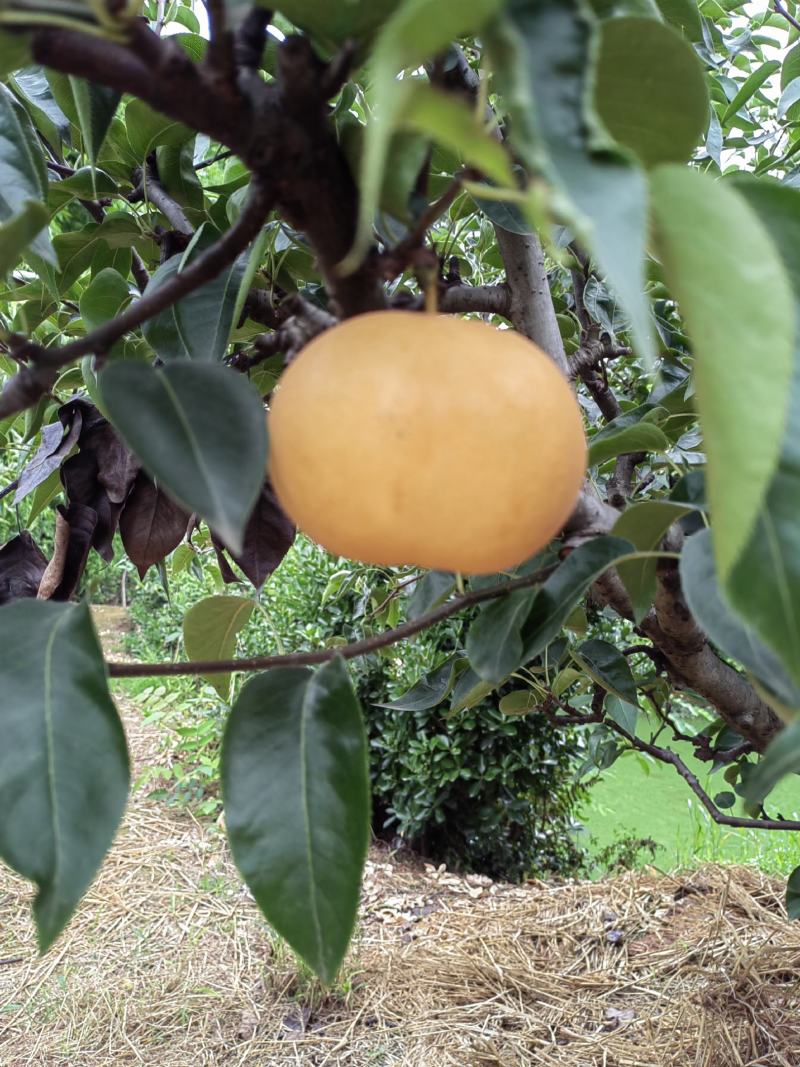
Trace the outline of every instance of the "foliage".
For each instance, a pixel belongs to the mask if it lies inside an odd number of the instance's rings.
[[[0,793],[11,816],[0,837],[0,857],[40,886],[39,940],[52,942],[103,858],[127,790],[127,768],[102,662],[80,595],[106,590],[95,557],[112,566],[113,583],[132,566],[177,590],[171,605],[145,591],[169,638],[144,668],[113,663],[107,673],[204,674],[227,696],[235,648],[264,673],[201,716],[190,744],[202,754],[224,728],[225,809],[238,862],[264,910],[319,973],[330,980],[346,948],[368,815],[358,773],[364,734],[352,691],[368,698],[381,668],[395,706],[370,727],[396,821],[409,831],[430,814],[488,867],[517,862],[492,824],[502,795],[519,834],[540,833],[528,807],[532,752],[544,751],[560,774],[572,744],[537,728],[542,720],[583,727],[583,773],[592,775],[632,749],[676,768],[717,825],[800,830],[797,822],[767,816],[771,786],[798,766],[800,697],[800,552],[797,513],[800,74],[797,4],[580,0],[386,0],[379,5],[287,0],[274,11],[226,2],[210,5],[207,28],[191,4],[20,3],[0,7],[0,433],[10,506],[0,513],[0,627],[12,643],[19,618],[25,648],[0,668],[14,706],[4,711]],[[477,314],[535,340],[574,384],[589,436],[589,478],[559,539],[510,573],[472,577],[323,562],[305,547],[281,565],[328,572],[322,608],[306,581],[272,599],[269,578],[289,552],[295,533],[269,483],[265,410],[284,368],[312,337],[341,319],[386,307],[418,309],[435,297],[443,313]],[[268,821],[258,763],[278,769],[307,815],[290,838]],[[725,782],[706,795],[675,746],[684,737]],[[491,735],[489,763],[464,824],[435,812],[462,812],[476,771],[465,761]],[[397,783],[429,762],[450,783],[422,799]],[[83,705],[103,724],[75,750],[75,708]],[[683,693],[708,713],[701,728],[681,716]],[[174,662],[182,647],[219,658],[202,667]],[[280,862],[304,871],[300,889],[273,875]],[[746,800],[746,816],[730,815],[731,793]],[[91,802],[99,780],[114,803]],[[338,884],[334,848],[347,858]],[[55,817],[64,790],[67,824]],[[796,914],[796,877],[787,900]]]

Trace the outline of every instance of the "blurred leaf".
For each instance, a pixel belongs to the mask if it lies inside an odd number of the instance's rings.
[[[648,168],[663,162],[684,162],[690,158],[708,126],[709,102],[704,70],[693,49],[678,31],[651,18],[616,18],[602,23],[594,95],[595,104],[601,120],[618,143],[631,149]]]
[[[679,29],[690,39],[695,42],[702,40],[702,20],[695,0],[655,0],[665,20]]]
[[[707,460],[706,473],[711,510],[714,517],[714,544],[720,578],[724,585],[750,536],[778,461],[792,373],[795,332],[795,308],[789,281],[774,241],[746,200],[729,186],[687,168],[670,166],[658,168],[651,177],[657,240],[669,286],[674,292],[694,343],[697,400]]]
[[[183,622],[183,636],[187,657],[192,661],[215,660],[225,660],[233,658],[236,652],[237,636],[250,620],[254,606],[254,601],[235,596],[215,595],[196,602],[185,614]],[[231,673],[215,673],[202,675],[225,702],[230,699]]]
[[[786,775],[800,773],[800,721],[795,721],[779,732],[771,742],[743,783],[743,794],[747,804],[756,807],[760,806],[771,791]]]
[[[747,619],[742,618],[726,603],[717,581],[711,542],[711,532],[706,529],[693,535],[685,542],[681,555],[680,565],[681,583],[685,599],[697,623],[715,645],[750,671],[789,708],[800,709],[800,691],[784,669],[777,655],[761,641]]]
[[[367,852],[370,820],[370,798],[366,737],[360,709],[343,661],[337,658],[316,671],[282,668],[257,676],[244,687],[230,715],[223,742],[222,779],[227,834],[236,864],[267,920],[327,985],[333,980],[345,954],[355,924],[362,871]]]
[[[594,148],[601,134],[587,108],[594,56],[591,27],[578,0],[509,0],[504,14],[489,25],[483,36],[495,71],[494,77],[511,118],[511,143],[530,172],[543,172],[560,194],[560,207],[568,209],[568,221],[592,252],[631,321],[635,343],[648,363],[654,364],[655,353],[649,306],[644,296],[644,270],[647,223],[647,187],[641,171],[623,156]]]
[[[17,264],[23,253],[48,224],[49,214],[44,204],[34,200],[27,200],[14,215],[4,222],[0,223],[0,279],[4,279],[12,268]]]
[[[242,376],[217,364],[176,361],[156,371],[142,363],[118,361],[107,366],[99,376],[102,399],[117,429],[151,474],[170,495],[188,511],[199,514],[235,553],[241,551],[245,527],[264,481],[267,449],[265,414],[259,396]]]
[[[504,695],[501,699],[498,706],[502,714],[510,716],[524,716],[537,709],[541,703],[540,699],[532,689],[514,690]]]
[[[779,656],[785,670],[800,688],[800,529],[797,524],[800,513],[800,191],[773,183],[750,181],[737,183],[737,189],[767,228],[781,256],[794,293],[796,322],[793,379],[789,391],[789,411],[777,467],[757,516],[755,526],[728,578],[726,592],[733,604],[758,634]]]
[[[408,600],[406,611],[406,617],[411,620],[425,614],[442,603],[449,598],[455,588],[455,576],[449,572],[429,571],[422,576],[415,584]]]
[[[397,74],[404,69],[414,69],[435,56],[458,37],[479,30],[502,6],[503,0],[462,0],[458,3],[444,3],[440,0],[402,0],[383,24],[375,42],[370,65],[373,104],[373,117],[366,132],[359,186],[360,198],[358,228],[353,248],[346,258],[342,268],[352,270],[360,263],[370,244],[374,217],[378,206],[392,134],[402,120],[411,90],[407,80],[398,80]]]
[[[0,644],[4,651],[2,671],[4,744],[0,747],[0,804],[5,816],[0,822],[0,855],[18,873],[36,883],[38,891],[33,907],[40,951],[46,951],[64,927],[93,879],[114,837],[126,803],[129,779],[128,757],[123,729],[108,691],[102,653],[92,625],[88,605],[66,605],[28,599],[0,608]]]

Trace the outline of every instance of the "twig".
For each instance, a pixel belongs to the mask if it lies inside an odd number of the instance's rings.
[[[87,354],[105,352],[117,340],[215,277],[243,251],[258,232],[271,206],[271,201],[262,182],[256,178],[251,185],[251,195],[244,210],[232,228],[165,284],[130,305],[123,313],[84,336],[62,347],[44,348],[27,341],[19,353],[31,363],[7,382],[0,397],[0,419],[28,407],[50,388],[59,369]]]
[[[538,585],[550,569],[480,590],[476,590],[448,602],[422,616],[380,634],[336,648],[286,654],[250,657],[218,661],[168,662],[158,663],[123,663],[111,661],[107,663],[108,675],[113,678],[197,675],[220,672],[264,670],[278,666],[301,666],[325,663],[340,655],[347,660],[370,654],[408,638],[474,605],[505,596],[516,590]]]
[[[0,490],[0,501],[18,488],[21,480],[17,478]]]
[[[166,0],[157,0],[156,16],[156,20],[153,28],[153,32],[160,37],[164,26],[165,16]]]
[[[787,820],[756,819],[727,815],[720,811],[705,791],[697,778],[678,754],[669,749],[654,745],[632,735],[612,720],[606,719],[604,724],[623,737],[636,749],[646,753],[661,762],[672,765],[686,782],[701,802],[715,823],[733,827],[766,830],[777,830],[800,831],[800,822]]]
[[[218,152],[212,157],[194,165],[195,172],[196,171],[206,168],[219,161],[221,161],[231,157],[234,153],[229,149],[225,149]]]
[[[786,10],[780,0],[774,0],[774,5],[776,12],[784,17],[788,21],[791,26],[800,31],[800,22]]]

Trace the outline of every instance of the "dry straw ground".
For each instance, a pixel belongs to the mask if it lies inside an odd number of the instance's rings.
[[[219,831],[138,795],[132,799],[123,830],[91,891],[64,936],[43,960],[35,956],[28,885],[0,870],[0,1066],[5,1067],[298,1067],[472,1067],[557,1067],[799,1067],[800,1058],[800,925],[785,920],[778,884],[749,869],[706,868],[681,877],[637,872],[607,882],[511,887],[400,861],[376,850],[370,856],[357,941],[335,988],[325,994],[270,933],[236,875]],[[123,707],[138,768],[155,758],[154,742],[131,707]]]

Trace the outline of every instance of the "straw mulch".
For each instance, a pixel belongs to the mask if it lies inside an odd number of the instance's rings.
[[[65,934],[44,959],[36,958],[27,885],[0,869],[0,1066],[8,1067],[121,1067],[138,1063],[156,1067],[324,1067],[426,1067],[478,1065],[557,1067],[798,1067],[800,1063],[800,926],[784,919],[780,885],[749,869],[705,868],[679,878],[639,872],[607,882],[509,887],[477,877],[463,878],[375,850],[368,863],[361,920],[355,946],[334,989],[325,993],[269,931],[238,880],[219,831],[136,794],[104,869]],[[138,763],[155,758],[154,738],[141,729],[134,711],[124,708]]]

